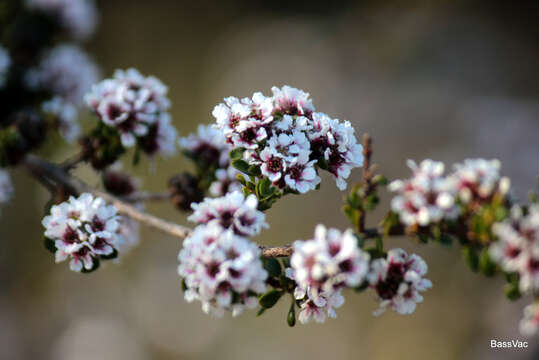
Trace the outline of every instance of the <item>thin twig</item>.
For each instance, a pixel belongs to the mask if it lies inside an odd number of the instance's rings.
[[[86,192],[102,198],[116,207],[119,213],[127,216],[151,227],[178,238],[183,239],[191,234],[192,229],[168,221],[142,211],[126,201],[118,198],[110,194],[94,188],[71,175],[60,166],[49,162],[34,155],[27,155],[24,161],[24,164],[35,178],[42,183],[51,183],[66,190],[68,192],[75,195]],[[274,247],[259,246],[263,257],[270,258],[286,257],[292,255],[293,248],[289,245]],[[362,234],[367,239],[379,236],[379,229],[366,229]],[[154,197],[155,194],[141,196]],[[163,194],[156,197],[165,196]]]
[[[125,197],[122,197],[122,200],[132,203],[138,202],[153,201],[166,201],[171,199],[171,194],[168,192],[158,192],[154,193],[150,192],[137,192],[132,194]]]
[[[69,171],[73,169],[78,165],[85,160],[84,154],[81,152],[69,158],[60,164],[60,167],[65,171]]]
[[[372,139],[369,134],[365,133],[363,136],[363,162],[362,183],[361,196],[364,204],[366,198],[371,193],[373,189],[371,181],[374,171],[375,166],[371,165],[372,147]],[[359,218],[357,231],[360,233],[365,233],[366,211],[362,207],[359,211]]]

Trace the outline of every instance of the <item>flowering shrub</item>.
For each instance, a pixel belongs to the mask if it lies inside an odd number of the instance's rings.
[[[391,182],[387,189],[394,194],[390,208],[377,227],[367,228],[366,216],[380,204],[380,190],[389,182],[371,166],[372,142],[367,134],[360,145],[351,124],[316,111],[308,93],[290,86],[273,87],[271,97],[256,91],[250,98],[227,97],[213,109],[214,125],[200,125],[195,134],[179,137],[171,122],[168,89],[160,80],[132,68],[116,71],[112,78],[99,81],[99,69],[77,43],[58,43],[59,39],[81,40],[92,33],[97,19],[93,0],[26,0],[23,6],[7,7],[0,17],[11,30],[5,33],[6,46],[0,46],[0,97],[4,100],[0,112],[0,205],[9,201],[14,191],[8,170],[20,165],[52,194],[43,222],[46,248],[55,254],[56,262],[68,261],[71,271],[86,273],[96,270],[104,260],[117,259],[139,242],[139,221],[183,240],[178,269],[186,301],[199,300],[205,313],[239,315],[246,308],[259,307],[258,317],[273,308],[283,297],[291,298],[286,320],[290,326],[334,318],[347,292],[371,291],[380,303],[376,315],[390,308],[400,314],[412,314],[432,284],[426,277],[428,264],[420,257],[398,248],[385,250],[384,242],[388,237],[406,235],[423,243],[460,244],[464,260],[472,271],[491,276],[502,274],[506,280],[505,295],[512,300],[525,296],[533,297],[535,302],[525,308],[520,330],[526,336],[539,332],[539,208],[536,195],[530,198],[530,204],[517,204],[511,193],[509,178],[503,177],[499,160],[467,159],[445,174],[445,164],[428,159],[420,162],[408,161],[412,177]],[[320,171],[330,172],[340,190],[345,190],[351,171],[362,166],[362,177],[346,197],[343,210],[352,227],[344,231],[317,225],[312,239],[295,241],[292,245],[269,247],[258,245],[250,239],[268,227],[265,214],[285,194],[303,194],[320,188]],[[167,193],[149,193],[141,190],[140,182],[116,166],[129,151],[136,166],[141,154],[172,156],[179,148],[194,167],[169,177]],[[80,153],[57,165],[31,154],[49,139],[50,130],[56,130],[69,143],[79,143]],[[168,200],[195,225],[194,230],[145,213],[144,201]],[[102,191],[74,177],[73,168],[88,163],[100,175]],[[97,119],[86,134],[77,117],[84,103]],[[28,35],[23,31],[34,26],[42,30]]]

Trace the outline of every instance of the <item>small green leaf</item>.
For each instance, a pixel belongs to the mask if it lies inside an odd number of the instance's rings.
[[[290,327],[294,327],[296,322],[295,311],[295,303],[296,302],[292,301],[292,304],[288,312],[287,317],[287,323]]]
[[[249,174],[249,164],[243,160],[236,160],[232,161],[231,165],[238,170],[246,174]]]
[[[478,261],[479,263],[478,257],[474,249],[473,250],[471,246],[463,246],[462,251],[462,255],[464,260],[468,265],[473,272],[477,272],[478,270]]]
[[[506,284],[504,290],[505,295],[509,300],[513,301],[518,300],[521,296],[520,290],[519,289],[518,284],[519,283],[515,284],[509,283],[511,284]]]
[[[229,152],[229,156],[231,160],[238,160],[242,159],[245,148],[234,148]]]
[[[317,164],[320,168],[324,170],[328,170],[328,164],[324,156],[322,156],[318,159]]]
[[[265,263],[264,267],[268,272],[268,274],[272,277],[278,277],[282,274],[282,269],[280,264],[278,260],[273,258],[269,258],[265,260]]]
[[[55,242],[51,239],[47,237],[44,237],[44,242],[45,248],[49,251],[54,254],[55,253],[57,249],[56,250]]]
[[[257,176],[261,175],[261,171],[259,166],[255,165],[250,165],[247,170],[247,174],[251,176]]]
[[[484,247],[486,248],[483,248],[479,256],[479,268],[483,274],[484,274],[489,277],[493,276],[495,273],[496,269],[496,265],[491,259],[489,255],[488,248]]]
[[[266,308],[263,307],[259,309],[256,315],[258,317],[265,313]]]
[[[376,240],[376,250],[381,253],[385,252],[384,251],[384,247],[383,240],[381,237],[377,237]]]
[[[279,290],[273,289],[264,294],[260,296],[259,301],[260,306],[261,306],[266,309],[271,308],[276,304],[283,294],[283,292]]]
[[[118,251],[115,249],[112,250],[114,251],[110,254],[106,255],[100,255],[100,258],[106,260],[114,259],[118,257]]]
[[[244,186],[246,186],[246,181],[245,177],[241,174],[237,174],[236,176],[236,180],[241,184]]]

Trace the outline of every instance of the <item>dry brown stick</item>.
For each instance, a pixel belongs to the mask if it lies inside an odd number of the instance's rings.
[[[122,200],[132,203],[136,202],[153,201],[162,201],[171,200],[171,194],[168,192],[137,192],[132,194],[125,197],[122,197]]]
[[[362,189],[362,195],[363,201],[372,191],[372,185],[371,181],[374,170],[374,165],[371,165],[372,147],[372,139],[369,134],[365,133],[362,140],[363,150],[363,156]],[[359,216],[358,227],[357,231],[360,233],[365,233],[366,211],[363,209],[359,209]]]

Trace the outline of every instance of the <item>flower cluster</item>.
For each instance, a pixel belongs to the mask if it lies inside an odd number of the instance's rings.
[[[398,214],[402,223],[407,226],[425,226],[445,220],[452,220],[459,216],[465,207],[473,203],[481,205],[489,201],[494,194],[507,195],[510,186],[509,179],[499,176],[500,165],[499,160],[467,159],[461,164],[454,164],[454,172],[448,175],[444,175],[444,164],[428,159],[422,161],[418,166],[412,159],[407,162],[413,173],[412,178],[405,180],[395,180],[389,186],[389,190],[398,194],[392,199],[391,206],[393,211]]]
[[[62,97],[67,101],[77,105],[82,103],[84,95],[99,78],[99,71],[92,59],[77,46],[68,44],[62,44],[53,48],[47,52],[37,67],[29,70],[26,75],[26,82],[29,88],[39,91],[46,91]]]
[[[86,272],[94,270],[99,266],[99,260],[113,258],[117,256],[119,238],[118,233],[119,227],[117,211],[114,206],[106,204],[102,198],[94,198],[91,194],[85,193],[76,198],[70,197],[68,201],[52,207],[50,214],[43,219],[42,223],[45,228],[45,235],[49,248],[55,252],[56,262],[60,262],[70,259],[70,269],[77,272]]]
[[[266,289],[265,281],[267,277],[267,273],[263,268],[258,247],[245,238],[223,228],[216,223],[196,227],[193,233],[184,240],[183,247],[178,256],[180,263],[177,271],[183,279],[186,301],[191,302],[195,300],[201,301],[203,311],[221,317],[226,309],[232,311],[233,316],[237,316],[246,308],[253,308],[258,305],[257,294],[263,293]]]
[[[523,335],[527,336],[531,336],[538,333],[539,329],[539,303],[534,303],[525,307],[523,312],[524,316],[520,323],[520,331]]]
[[[6,82],[7,76],[8,71],[11,64],[11,59],[7,49],[6,49],[0,45],[0,88],[2,88]]]
[[[267,97],[258,92],[253,94],[252,98],[239,99],[234,97],[225,98],[223,103],[216,106],[212,113],[216,120],[216,127],[222,130],[227,140],[234,148],[246,148],[243,157],[249,164],[259,166],[261,173],[281,189],[287,187],[302,194],[316,188],[320,181],[317,171],[317,166],[327,170],[335,176],[339,189],[343,190],[346,186],[346,181],[352,168],[363,165],[362,146],[358,144],[354,134],[354,130],[348,121],[341,122],[322,113],[315,112],[308,93],[288,86],[280,88],[272,87],[273,96]]]
[[[287,269],[287,276],[295,281],[297,285],[293,295],[300,303],[300,313],[298,318],[303,324],[313,318],[318,322],[324,321],[326,314],[331,317],[336,317],[333,308],[339,307],[344,301],[340,291],[346,287],[356,287],[363,283],[369,270],[369,255],[359,248],[356,238],[351,230],[342,233],[336,229],[327,229],[322,225],[318,225],[315,230],[314,239],[303,241],[296,241],[293,245],[293,253],[290,260],[291,268]]]
[[[500,176],[500,169],[501,165],[499,160],[495,159],[491,160],[479,159],[466,159],[463,163],[454,165],[454,172],[449,178],[451,185],[456,192],[460,201],[465,204],[473,202],[485,202],[497,192],[503,195],[508,193],[510,186],[510,179]]]
[[[203,202],[196,204],[192,204],[193,214],[189,216],[188,220],[198,224],[216,224],[225,229],[229,229],[236,234],[240,236],[253,236],[258,234],[263,227],[268,227],[263,213],[257,210],[258,202],[255,195],[249,195],[246,199],[242,193],[237,191],[228,193],[224,196],[219,198],[206,198]]]
[[[42,110],[45,114],[53,119],[62,137],[69,143],[75,142],[80,133],[81,129],[79,124],[77,121],[77,108],[72,104],[66,101],[61,97],[57,96],[52,99],[43,103],[42,106]]]
[[[440,221],[443,217],[454,217],[456,214],[456,208],[453,193],[449,187],[448,182],[443,175],[444,171],[444,164],[428,159],[423,161],[418,165],[412,160],[408,160],[408,165],[413,172],[412,178],[405,180],[395,180],[389,186],[389,190],[399,194],[392,199],[391,206],[393,211],[399,214],[401,222],[407,226],[411,226],[415,225],[424,226]]]
[[[172,126],[169,113],[170,102],[167,96],[168,88],[159,80],[153,76],[145,77],[135,69],[124,70],[118,70],[114,73],[114,77],[103,81],[93,86],[92,91],[84,97],[87,104],[104,124],[118,131],[123,147],[128,148],[137,145],[148,154],[160,153],[164,155],[171,155],[175,153],[175,143],[177,135],[176,129]]]
[[[198,167],[209,169],[212,173],[212,181],[209,187],[209,191],[212,196],[218,197],[223,196],[229,192],[237,191],[241,191],[241,186],[235,176],[240,173],[230,163],[229,153],[232,148],[230,144],[226,142],[223,132],[211,126],[203,125],[199,125],[196,133],[179,139],[179,146],[188,157],[194,160]]]
[[[531,205],[528,209],[528,213],[524,214],[522,208],[516,206],[511,209],[511,217],[503,222],[494,224],[493,228],[493,232],[499,240],[491,244],[489,251],[492,258],[507,272],[519,274],[519,287],[521,292],[526,293],[526,292],[539,291],[539,205]]]
[[[11,198],[13,194],[14,190],[9,173],[5,170],[0,169],[0,205],[8,202]]]
[[[240,192],[234,192],[217,199],[206,199],[201,203],[192,205],[194,212],[188,219],[198,224],[194,231],[184,242],[179,257],[180,264],[178,270],[185,288],[185,297],[186,301],[201,300],[203,311],[221,316],[225,310],[231,310],[234,316],[240,314],[245,307],[252,308],[257,306],[257,295],[265,291],[267,274],[263,267],[258,247],[243,236],[257,235],[262,227],[266,226],[264,214],[257,210],[257,200],[255,196],[244,197]]]
[[[427,265],[423,259],[416,254],[408,255],[403,249],[392,249],[387,252],[387,257],[373,260],[371,263],[371,268],[367,277],[371,287],[375,290],[380,300],[380,308],[374,313],[377,315],[382,313],[389,307],[401,314],[411,314],[416,309],[416,304],[423,301],[421,293],[432,287],[431,281],[423,277],[427,272]]]
[[[93,0],[26,0],[26,4],[30,9],[38,11],[53,17],[60,23],[61,27],[73,37],[77,39],[85,39],[93,33],[97,22],[97,11]]]

